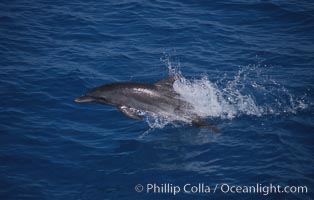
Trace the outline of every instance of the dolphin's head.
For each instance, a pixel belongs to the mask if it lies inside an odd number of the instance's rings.
[[[106,85],[104,86],[102,86],[94,88],[89,91],[83,96],[75,99],[74,101],[78,103],[85,103],[90,102],[106,104],[112,104],[110,100],[109,100],[112,93],[111,92],[110,88]]]

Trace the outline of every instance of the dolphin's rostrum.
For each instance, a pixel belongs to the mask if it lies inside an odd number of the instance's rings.
[[[144,115],[148,115],[166,118],[175,121],[180,121],[194,124],[195,125],[207,128],[215,132],[219,132],[219,130],[214,126],[208,124],[200,118],[197,114],[193,112],[193,106],[182,99],[178,93],[173,89],[173,85],[176,80],[180,79],[180,74],[174,74],[154,84],[150,84],[134,82],[121,82],[109,84],[93,88],[83,96],[75,99],[75,102],[79,103],[92,102],[115,106],[123,113],[130,118],[139,120]]]

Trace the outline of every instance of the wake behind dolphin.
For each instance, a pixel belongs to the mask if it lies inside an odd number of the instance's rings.
[[[180,74],[174,74],[154,84],[150,84],[135,82],[123,82],[113,83],[93,88],[83,96],[75,99],[77,103],[93,102],[101,104],[111,105],[116,107],[125,115],[133,119],[139,120],[146,116],[161,117],[169,121],[176,121],[207,128],[215,132],[220,132],[216,127],[205,122],[204,119],[195,112],[192,104],[184,100],[180,94],[174,90],[173,86],[175,81],[180,79]]]

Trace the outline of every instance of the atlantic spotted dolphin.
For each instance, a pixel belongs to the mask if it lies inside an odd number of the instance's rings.
[[[91,102],[109,105],[117,107],[120,111],[130,118],[138,120],[142,119],[142,115],[149,115],[157,117],[162,117],[174,121],[179,121],[207,128],[215,132],[219,132],[220,131],[213,126],[208,124],[195,113],[193,111],[193,106],[182,98],[174,89],[173,86],[174,82],[180,78],[181,75],[175,74],[153,84],[134,82],[121,82],[113,83],[96,87],[87,92],[84,96],[75,99],[75,102],[80,103]]]

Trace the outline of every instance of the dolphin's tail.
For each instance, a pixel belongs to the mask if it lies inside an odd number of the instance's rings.
[[[194,125],[202,128],[206,128],[216,133],[222,133],[222,131],[220,130],[215,126],[206,122],[207,121],[201,120],[193,120],[192,123]]]

